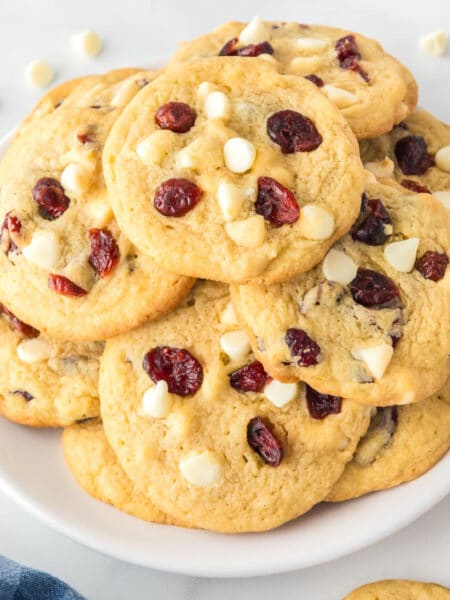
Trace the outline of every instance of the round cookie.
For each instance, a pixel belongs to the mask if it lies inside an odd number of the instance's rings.
[[[350,499],[375,491],[389,488],[417,478],[437,463],[450,447],[450,382],[447,382],[443,389],[432,397],[419,403],[398,407],[388,407],[379,409],[371,421],[368,432],[360,441],[352,461],[347,464],[343,474],[333,487],[326,500],[334,502]]]
[[[93,421],[86,423],[66,428],[63,433],[62,440],[65,460],[78,484],[91,496],[137,518],[147,521],[164,524],[175,524],[174,520],[154,506],[149,499],[137,490],[118,463],[115,455],[107,441],[101,422],[97,421]]]
[[[319,261],[331,244],[348,230],[357,215],[364,175],[351,130],[337,109],[306,80],[280,75],[274,67],[262,61],[250,62],[244,59],[210,58],[173,66],[145,88],[126,109],[115,125],[105,147],[104,168],[114,212],[122,229],[135,244],[165,267],[188,275],[228,282],[244,282],[255,277],[268,283],[287,279],[310,268]]]
[[[257,531],[270,529],[298,516],[323,499],[352,456],[361,435],[366,431],[369,421],[369,408],[345,400],[318,415],[312,405],[314,419],[307,407],[301,387],[295,385],[286,387],[269,380],[261,365],[251,356],[247,338],[234,321],[227,288],[216,284],[202,283],[197,286],[188,300],[169,315],[107,342],[101,365],[100,388],[102,418],[106,435],[125,472],[159,508],[190,526],[225,532]]]
[[[417,103],[417,85],[411,73],[401,63],[385,52],[377,41],[347,30],[317,25],[307,25],[290,22],[265,22],[256,17],[248,25],[241,22],[231,22],[223,24],[211,32],[192,41],[181,44],[180,50],[174,56],[172,62],[194,60],[200,57],[234,53],[238,55],[250,57],[258,56],[263,59],[273,62],[282,73],[310,78],[340,109],[358,138],[372,137],[386,132],[410,113]]]
[[[0,363],[5,366],[0,373],[0,414],[10,420],[22,424],[35,427],[58,427],[70,425],[76,422],[98,416],[99,412],[98,383],[99,358],[103,350],[103,342],[80,343],[66,342],[50,338],[20,321],[4,306],[0,305]]]
[[[254,352],[270,374],[283,380],[301,379],[323,394],[340,396],[375,406],[406,404],[423,400],[442,388],[448,376],[450,304],[450,270],[447,266],[449,254],[450,213],[430,194],[411,194],[396,187],[379,184],[368,184],[362,203],[360,216],[351,232],[335,244],[322,263],[309,272],[289,282],[269,287],[251,283],[243,286],[233,286],[232,297],[237,312],[249,331]]]
[[[384,580],[364,585],[356,589],[342,600],[450,600],[450,590],[437,584],[413,581],[409,580]]]
[[[24,134],[18,133],[0,164],[0,242],[0,271],[2,275],[2,299],[19,318],[51,336],[56,338],[88,341],[106,338],[127,330],[170,309],[188,292],[193,283],[190,279],[167,272],[137,250],[121,232],[113,217],[101,168],[102,148],[113,122],[130,99],[152,76],[149,72],[132,70],[132,76],[123,77],[130,72],[126,70],[83,79],[56,109],[46,100],[46,110],[37,108],[25,125]]]

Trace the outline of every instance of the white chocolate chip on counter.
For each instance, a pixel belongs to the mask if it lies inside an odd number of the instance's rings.
[[[377,379],[381,379],[393,356],[393,347],[390,345],[383,342],[374,346],[363,348],[357,348],[352,351],[352,355],[355,359],[363,361],[372,375]]]
[[[216,118],[223,119],[229,119],[231,112],[231,104],[230,100],[228,96],[222,92],[218,91],[213,91],[206,97],[205,104],[205,111],[207,118],[212,119]]]
[[[271,403],[280,408],[287,404],[296,398],[298,394],[298,383],[283,383],[274,379],[264,386],[264,394]]]
[[[301,37],[296,40],[296,46],[297,50],[303,53],[308,54],[314,54],[322,52],[327,48],[329,44],[326,40],[319,39],[317,38]]]
[[[231,221],[237,217],[241,213],[244,201],[247,196],[246,192],[234,184],[223,181],[219,183],[217,190],[217,200],[225,220],[227,221]]]
[[[372,162],[368,162],[364,164],[365,169],[371,172],[375,177],[382,178],[388,178],[392,176],[394,171],[394,164],[392,160],[386,157],[382,161]]]
[[[334,249],[331,249],[324,258],[322,267],[323,273],[327,280],[334,281],[343,285],[349,284],[356,276],[358,267],[351,257],[350,257],[342,251]]]
[[[74,51],[83,56],[91,58],[99,54],[102,48],[102,41],[98,33],[90,30],[86,30],[71,36],[71,44]]]
[[[419,246],[420,240],[419,238],[410,238],[408,239],[391,243],[386,245],[384,249],[384,256],[387,262],[394,268],[401,272],[406,273],[411,272],[415,264],[417,252]]]
[[[91,180],[91,172],[85,167],[81,165],[72,163],[66,166],[61,175],[60,182],[64,189],[77,194],[81,194],[89,188]]]
[[[300,214],[301,233],[305,238],[313,240],[320,240],[329,239],[332,235],[335,229],[335,221],[333,215],[321,207],[310,204],[302,207]]]
[[[450,172],[450,145],[446,145],[448,146],[443,147],[436,152],[435,157],[435,163],[438,168],[446,172]]]
[[[166,381],[160,379],[154,386],[150,388],[144,393],[142,401],[142,412],[145,416],[149,416],[158,419],[165,418],[170,412],[172,405],[172,400],[168,391],[168,385]]]
[[[197,486],[205,487],[209,487],[219,482],[222,473],[222,469],[219,461],[213,452],[207,450],[202,452],[192,452],[179,461],[179,468],[184,478],[190,483]]]
[[[239,36],[239,42],[244,45],[257,44],[265,41],[269,41],[270,37],[270,30],[267,24],[256,15],[247,25],[241,32]]]
[[[444,207],[450,210],[450,190],[444,190],[440,191],[433,191],[433,196],[434,196],[441,202]]]
[[[234,308],[231,302],[229,302],[226,306],[222,313],[220,318],[220,322],[225,325],[238,325],[238,321],[235,312]]]
[[[175,141],[173,132],[166,130],[157,130],[138,144],[136,148],[136,151],[140,159],[145,163],[160,165],[165,157],[173,148]]]
[[[419,45],[422,50],[427,54],[432,55],[440,55],[444,54],[446,48],[447,36],[446,32],[442,30],[438,30],[430,33],[423,36],[419,39]]]
[[[26,339],[21,341],[18,345],[16,350],[19,359],[25,363],[32,363],[44,361],[49,359],[52,353],[52,346],[48,343],[38,338],[31,339]]]
[[[41,60],[33,60],[26,66],[25,71],[25,77],[29,85],[36,87],[42,88],[46,87],[50,84],[54,77],[54,73],[52,67],[48,62]]]
[[[241,362],[248,356],[251,350],[248,334],[243,330],[235,330],[223,334],[220,339],[220,344],[223,351],[232,361]]]
[[[243,173],[249,170],[252,166],[256,156],[256,150],[253,144],[249,141],[240,137],[236,137],[228,140],[224,145],[223,151],[225,166],[231,171],[235,173]]]
[[[36,230],[33,235],[30,243],[22,249],[23,256],[31,263],[43,269],[49,270],[55,267],[58,263],[60,258],[61,252],[60,240],[57,234],[51,231],[41,230]]]
[[[349,107],[359,102],[359,98],[353,93],[341,88],[327,84],[321,88],[327,96],[337,107],[341,109]]]
[[[237,221],[230,222],[225,224],[225,230],[228,236],[238,245],[248,248],[258,248],[264,243],[266,232],[264,218],[260,215],[255,215],[246,219]]]

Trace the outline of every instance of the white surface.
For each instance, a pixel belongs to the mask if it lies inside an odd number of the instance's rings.
[[[221,3],[165,0],[150,2],[131,0],[120,4],[104,0],[59,2],[32,0],[0,1],[0,43],[3,59],[0,64],[0,133],[4,133],[26,114],[40,94],[29,90],[23,79],[24,66],[33,58],[45,58],[54,65],[58,76],[55,82],[87,72],[99,71],[115,66],[145,63],[146,57],[172,51],[176,40],[190,38],[227,19],[248,18],[257,13],[266,18],[278,18],[334,24],[355,29],[378,38],[388,50],[403,60],[414,72],[421,87],[420,102],[443,119],[450,120],[448,105],[448,82],[450,78],[450,56],[432,58],[419,53],[418,36],[438,28],[450,29],[450,4],[442,0],[412,1],[407,4],[380,0],[376,4],[355,0],[303,2],[296,0],[279,0],[275,3],[251,0],[244,3],[233,0]],[[158,573],[126,565],[99,555],[61,537],[29,517],[0,495],[0,552],[39,568],[43,568],[66,579],[92,600],[123,598],[217,598],[221,600],[240,597],[266,599],[275,597],[321,600],[339,598],[348,590],[368,580],[386,577],[408,577],[436,580],[450,586],[448,559],[450,548],[449,516],[450,498],[406,530],[371,548],[328,565],[305,570],[298,573],[248,581],[200,580]],[[88,27],[95,29],[105,38],[105,49],[94,61],[83,60],[73,54],[70,47],[70,34]],[[53,487],[45,473],[36,472],[36,477],[45,477],[50,490],[64,503],[63,491]],[[195,553],[195,547],[186,552]]]

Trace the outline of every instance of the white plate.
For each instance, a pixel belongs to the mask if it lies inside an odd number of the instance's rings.
[[[78,487],[64,463],[59,431],[35,430],[15,425],[0,418],[0,489],[28,511],[51,527],[85,545],[116,558],[143,566],[190,575],[210,577],[226,577],[264,575],[308,567],[336,559],[382,539],[407,525],[434,506],[450,492],[450,453],[425,475],[414,482],[345,503],[320,505],[299,519],[271,532],[255,534],[226,535],[152,524],[137,520],[91,498]],[[0,143],[0,156],[3,152],[11,136],[6,136]]]

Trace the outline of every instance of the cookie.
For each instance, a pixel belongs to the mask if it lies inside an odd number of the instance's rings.
[[[425,399],[441,389],[448,377],[450,341],[448,325],[450,321],[450,271],[448,267],[450,220],[450,213],[430,194],[414,194],[381,184],[369,184],[363,197],[360,215],[351,232],[334,245],[321,264],[309,272],[286,283],[268,287],[254,284],[233,287],[232,297],[236,310],[249,331],[254,352],[271,375],[285,381],[300,379],[321,393],[347,398],[375,406],[412,403]]]
[[[342,501],[375,491],[392,487],[417,478],[431,468],[450,449],[450,382],[447,382],[443,389],[432,397],[419,403],[405,406],[380,408],[372,418],[368,432],[361,440],[352,461],[348,463],[342,476],[333,487],[327,499],[329,501]]]
[[[358,588],[345,597],[344,600],[450,600],[450,590],[437,584],[413,581],[409,580],[384,580],[377,582],[371,583]]]
[[[4,306],[0,305],[0,363],[7,366],[0,371],[0,415],[20,424],[37,427],[62,427],[99,415],[98,380],[99,358],[103,350],[103,343],[98,342],[80,343],[66,342],[50,338],[21,321]]]
[[[270,529],[296,517],[324,498],[351,458],[361,435],[366,431],[369,421],[369,408],[347,401],[327,407],[306,404],[302,388],[297,384],[285,386],[268,378],[261,365],[251,355],[247,337],[234,320],[227,288],[217,284],[203,283],[197,285],[189,299],[167,316],[107,342],[100,370],[101,412],[106,435],[124,470],[154,504],[164,511],[190,526],[225,532],[257,531]]]
[[[101,422],[96,421],[86,423],[66,428],[63,433],[62,440],[65,460],[78,484],[91,496],[137,518],[147,521],[164,524],[175,524],[174,520],[154,506],[147,497],[140,493],[134,486],[118,463],[116,457],[109,444],[104,434]]]
[[[243,282],[256,277],[268,283],[287,279],[310,268],[321,259],[329,246],[349,229],[357,215],[364,177],[352,132],[339,112],[310,82],[296,77],[280,75],[274,67],[262,61],[252,62],[244,59],[210,58],[173,66],[145,88],[127,108],[115,125],[105,147],[104,167],[114,212],[123,231],[142,250],[166,268],[188,275],[227,282]]]
[[[83,79],[61,103],[60,95],[48,99],[37,108],[25,124],[24,133],[18,133],[0,164],[0,271],[2,279],[1,299],[20,319],[52,337],[82,341],[103,339],[129,329],[170,309],[188,292],[194,281],[163,270],[136,249],[123,234],[114,220],[102,174],[101,159],[103,144],[113,123],[125,104],[152,77],[152,73],[137,71],[127,77],[121,71]],[[59,98],[56,110],[50,100]]]
[[[281,73],[306,77],[314,83],[338,106],[358,138],[374,137],[386,132],[410,113],[417,103],[417,85],[411,73],[395,59],[384,51],[378,42],[354,32],[336,28],[287,22],[265,22],[256,17],[250,23],[232,22],[224,24],[197,39],[183,44],[173,58],[173,62],[193,60],[206,56],[234,56],[257,57],[273,63]]]

